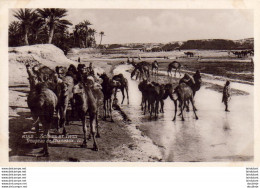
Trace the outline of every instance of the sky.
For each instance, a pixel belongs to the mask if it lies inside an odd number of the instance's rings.
[[[97,30],[97,32],[104,31],[105,35],[102,40],[102,44],[127,43],[166,43],[174,41],[181,41],[199,39],[229,39],[234,40],[253,37],[254,35],[253,10],[221,9],[222,10],[199,9],[173,9],[169,10],[151,9],[68,9],[68,14],[65,18],[71,21],[74,25],[84,20],[88,20],[92,23],[91,27]],[[15,20],[11,10],[9,22]],[[100,40],[100,37],[97,33],[96,38],[98,44]]]

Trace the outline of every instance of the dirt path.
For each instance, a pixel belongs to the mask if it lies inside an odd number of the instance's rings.
[[[172,121],[174,108],[173,103],[169,98],[165,102],[165,113],[160,115],[158,119],[149,120],[149,115],[143,115],[140,109],[141,98],[141,94],[138,88],[138,82],[130,79],[130,73],[126,71],[132,67],[126,65],[116,67],[113,73],[124,73],[129,82],[130,106],[122,105],[123,109],[132,121],[132,124],[136,125],[143,135],[149,137],[152,141],[160,150],[163,161],[213,161],[248,161],[253,160],[253,146],[254,136],[253,132],[254,128],[253,117],[253,85],[234,83],[230,86],[234,88],[232,98],[230,102],[230,113],[224,112],[224,106],[221,102],[221,91],[224,84],[224,81],[206,79],[204,85],[196,95],[195,99],[198,110],[197,114],[200,118],[196,121],[192,112],[186,113],[184,122],[178,117],[175,123]],[[159,81],[168,82],[168,77],[161,76]]]

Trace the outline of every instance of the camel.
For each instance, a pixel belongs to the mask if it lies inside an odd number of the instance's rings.
[[[147,88],[146,90],[148,82],[147,80],[144,80],[138,84],[138,87],[142,94],[141,106],[141,110],[144,111],[144,116],[146,112],[147,102],[147,96],[148,98]]]
[[[67,110],[70,102],[71,105],[73,116],[75,111],[74,97],[73,93],[74,81],[72,77],[70,76],[66,76],[64,77],[63,77],[61,82],[57,84],[57,88],[58,104],[58,113],[60,117],[60,121],[58,123],[57,129],[58,131],[59,127],[63,128],[63,134],[66,135],[67,133],[65,127],[65,123],[67,122],[68,124],[67,114]]]
[[[197,90],[198,91],[200,89],[201,85],[201,77],[200,72],[198,69],[195,74],[191,77],[189,74],[185,73],[184,77],[180,79],[179,84],[181,83],[185,83],[189,86],[190,86],[193,91],[193,95],[195,96]]]
[[[88,112],[90,119],[89,117],[90,125],[90,132],[92,136],[93,140],[93,149],[94,151],[98,151],[98,145],[96,139],[98,137],[100,137],[98,129],[98,98],[95,94],[94,89],[95,89],[94,78],[91,76],[84,77],[86,76],[83,77],[83,82],[78,83],[73,89],[73,93],[75,94],[76,104],[77,111],[82,121],[84,139],[82,144],[81,147],[86,147],[87,145],[87,134],[86,115],[87,111]]]
[[[183,78],[181,80],[180,78],[179,84],[184,83],[186,84],[192,89],[193,93],[193,97],[195,97],[196,92],[200,89],[201,85],[201,77],[200,72],[198,69],[195,74],[192,76],[191,76],[186,73],[185,74]],[[187,101],[187,104],[183,104],[186,106],[188,112],[189,110],[189,101]],[[195,109],[197,112],[196,106]]]
[[[155,60],[152,64],[152,76],[155,69],[155,73],[154,74],[158,75],[158,73],[159,65],[157,61]]]
[[[62,66],[57,66],[56,65],[55,70],[58,75],[58,77],[62,79],[62,78],[66,76],[67,68]]]
[[[129,100],[128,87],[128,80],[125,78],[124,78],[123,74],[120,74],[113,76],[112,80],[118,81],[120,84],[120,85],[118,88],[117,86],[115,90],[115,94],[117,93],[117,89],[120,89],[123,97],[122,96],[122,100],[121,104],[123,104],[125,97],[124,90],[126,90],[127,98],[127,104],[129,104]]]
[[[70,64],[70,65],[66,74],[66,76],[71,76],[73,78],[75,86],[78,82],[77,77],[78,72],[76,68],[73,64]]]
[[[165,87],[165,93],[164,97],[170,96],[171,100],[173,100],[175,107],[175,111],[173,121],[177,120],[176,119],[177,109],[177,101],[179,101],[180,105],[181,114],[180,114],[182,117],[182,121],[184,121],[183,112],[183,110],[187,101],[190,101],[193,107],[193,111],[196,119],[198,119],[198,116],[196,115],[194,103],[193,96],[193,92],[191,88],[186,84],[184,83],[180,83],[174,90],[172,84],[166,84]]]
[[[163,113],[164,113],[163,106],[164,108],[164,100],[168,97],[165,97],[165,95],[164,84],[159,84],[155,82],[151,82],[151,83],[146,80],[140,82],[138,86],[139,90],[141,91],[142,95],[141,109],[144,111],[144,116],[146,112],[147,102],[148,104],[148,110],[150,113],[150,118],[154,112],[155,116],[156,118],[159,112],[159,104],[161,104],[160,112]]]
[[[115,89],[116,87],[120,87],[120,82],[110,79],[104,72],[100,77],[103,81],[101,85],[102,87],[103,97],[104,95],[103,101],[104,115],[104,119],[105,121],[106,117],[110,117],[111,118],[111,122],[113,122],[112,113],[112,97],[115,97]]]
[[[160,92],[160,88],[158,84],[152,83],[148,83],[147,86],[147,93],[149,93],[149,95],[147,97],[148,105],[148,109],[150,113],[150,117],[151,119],[153,112],[156,118],[158,115],[158,102],[157,98]]]
[[[37,77],[39,82],[43,82],[47,81],[50,82],[54,82],[56,81],[58,76],[57,77],[57,73],[53,70],[46,66],[44,66],[40,67],[39,65],[35,65],[32,69],[33,69],[33,71]]]
[[[167,69],[168,75],[169,77],[171,75],[172,77],[172,72],[171,74],[173,68],[174,70],[175,68],[175,78],[176,76],[177,69],[179,72],[180,77],[181,75],[180,71],[181,65],[179,62],[175,61],[174,61],[168,65],[168,71]]]
[[[33,68],[29,63],[27,64],[26,65],[27,72],[28,74],[28,78],[30,86],[30,90],[32,90],[34,88],[38,81],[37,75],[33,72]]]
[[[131,74],[131,79],[136,73],[136,80],[139,76],[139,80],[144,79],[144,77],[147,79],[151,78],[150,77],[150,68],[149,68],[150,66],[148,62],[143,61],[141,62],[140,62],[136,64],[137,63],[132,63],[132,64],[134,67],[135,68]]]
[[[189,56],[192,57],[194,56],[194,53],[192,52],[184,52],[185,56],[186,54],[188,58]]]
[[[57,107],[58,100],[56,95],[55,94],[52,90],[48,89],[45,83],[39,83],[32,89],[31,89],[27,99],[28,107],[30,108],[32,115],[33,119],[36,120],[34,123],[36,126],[36,130],[37,138],[39,135],[39,122],[41,122],[44,131],[43,134],[45,140],[44,142],[43,153],[44,157],[49,155],[48,150],[48,134],[54,119],[54,112]]]
[[[231,52],[239,58],[242,58],[242,54],[243,56],[242,51],[234,51],[236,52],[233,51]]]

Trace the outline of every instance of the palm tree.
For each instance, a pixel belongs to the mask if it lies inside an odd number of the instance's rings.
[[[14,21],[9,24],[8,33],[9,41],[8,39],[9,46],[18,46],[22,45],[23,41],[23,35],[20,22],[18,21]]]
[[[45,26],[43,21],[37,14],[37,18],[35,18],[35,20],[31,23],[31,27],[30,27],[28,39],[30,44],[36,44],[40,42],[40,41],[44,41],[44,38],[46,38],[46,34],[47,33],[45,27],[47,26]],[[41,36],[45,36],[45,37],[43,37]]]
[[[73,24],[69,21],[64,19],[60,19],[62,18],[66,16],[67,16],[67,11],[66,9],[52,8],[46,8],[44,9],[37,9],[37,11],[42,19],[43,19],[48,29],[48,43],[51,44],[53,39],[54,33],[57,28],[62,29],[68,28],[68,25],[72,25]]]
[[[88,38],[89,32],[88,34],[89,29],[89,25],[93,25],[87,20],[84,20],[84,21],[80,23],[82,28],[83,28],[85,37],[85,43],[86,45],[85,46],[87,47]]]
[[[95,37],[96,32],[97,33],[95,29],[89,28],[88,33],[89,33],[88,42],[90,45],[88,46],[93,47],[96,45]]]
[[[100,42],[100,46],[102,41],[102,36],[104,36],[104,32],[102,31],[99,33],[101,37]]]
[[[28,39],[29,29],[30,29],[32,24],[35,20],[36,18],[37,20],[37,15],[35,13],[32,9],[20,9],[16,12],[15,12],[14,16],[20,21],[20,24],[24,33],[24,39],[25,45],[29,45]]]
[[[74,33],[75,41],[79,46],[80,47],[87,47],[88,41],[89,35],[90,37],[90,33],[89,30],[92,29],[88,27],[91,25],[93,25],[87,20],[83,20],[85,21],[78,23],[80,24],[75,25]]]

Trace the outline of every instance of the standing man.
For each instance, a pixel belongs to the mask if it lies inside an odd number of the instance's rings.
[[[227,80],[223,90],[223,94],[222,101],[225,105],[225,111],[229,112],[228,107],[228,103],[231,97],[230,92],[230,82],[228,81]]]

